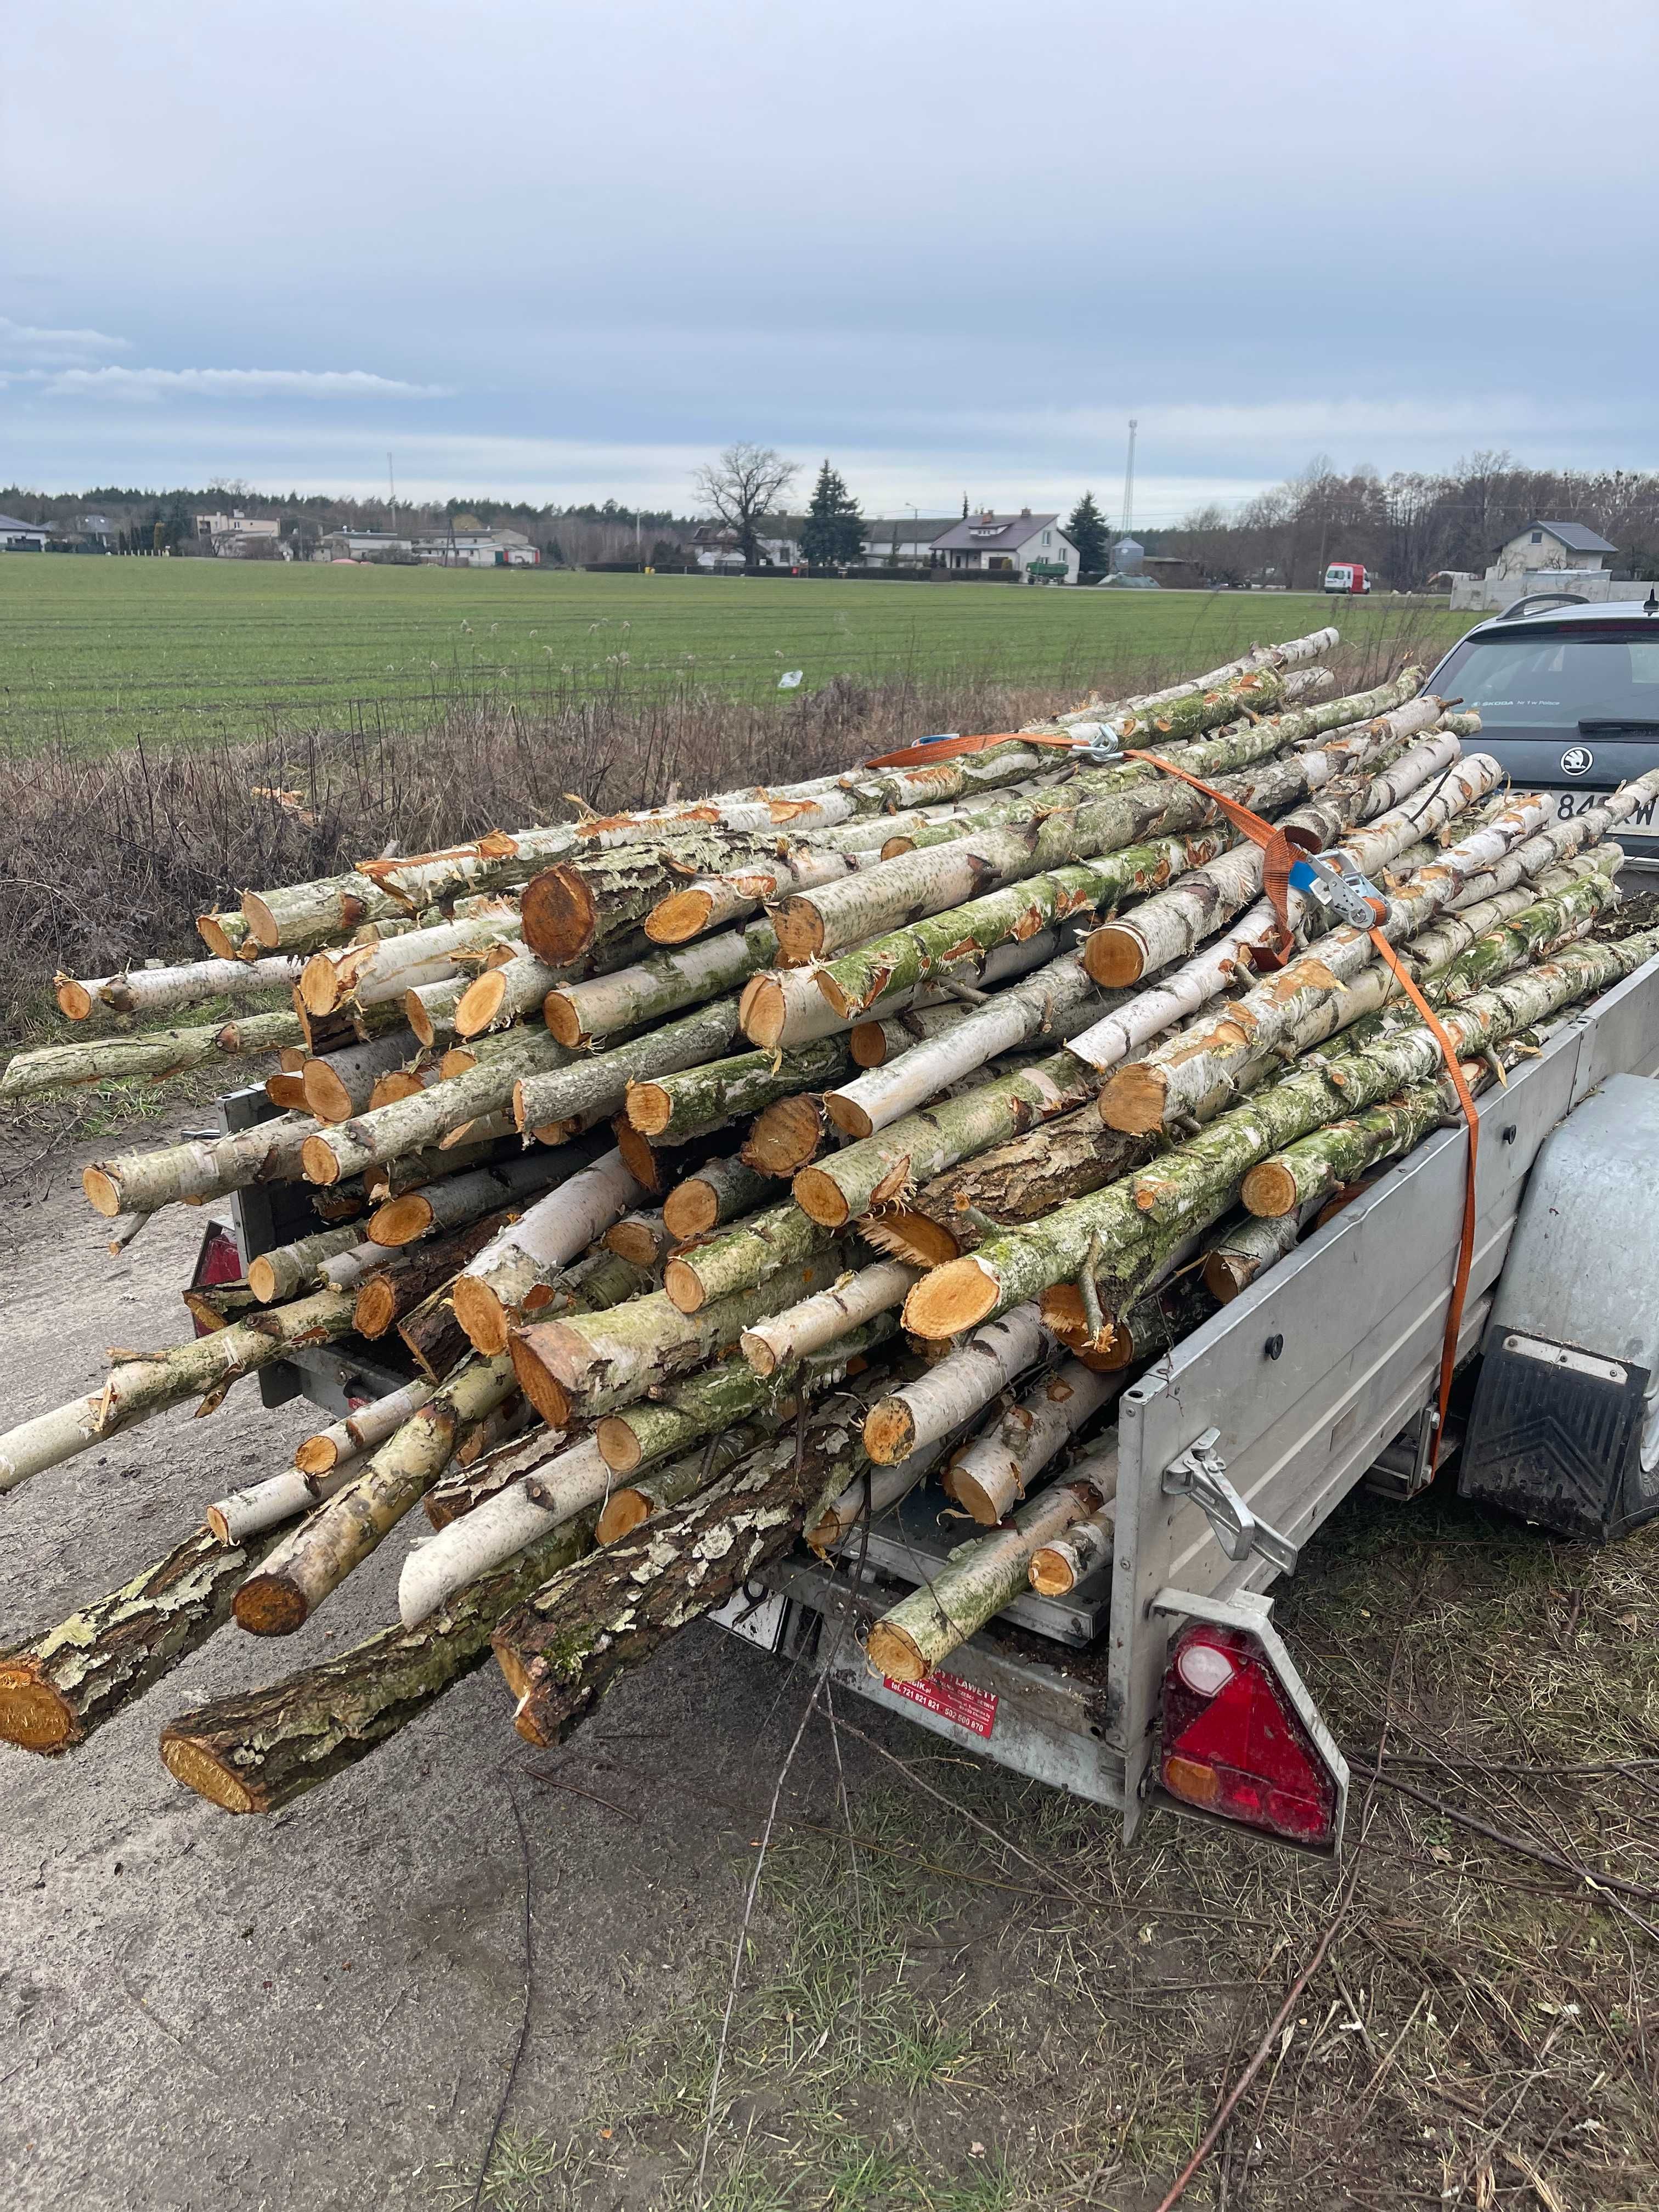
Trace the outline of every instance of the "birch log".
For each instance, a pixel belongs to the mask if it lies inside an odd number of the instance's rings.
[[[580,1116],[595,1118],[613,1113],[625,1103],[629,1084],[692,1067],[728,1051],[738,1034],[738,1000],[728,998],[711,1002],[633,1041],[577,1058],[556,1045],[552,1048],[565,1054],[565,1064],[523,1076],[513,1094],[514,1113],[521,1132]]]
[[[203,1396],[203,1412],[214,1410],[229,1384],[300,1346],[331,1341],[349,1328],[352,1301],[328,1289],[266,1310],[149,1358],[123,1359],[112,1367],[101,1389],[33,1418],[0,1435],[0,1493],[101,1442],[187,1396]]]
[[[241,1546],[295,1519],[341,1488],[356,1470],[356,1456],[343,1462],[325,1477],[312,1480],[292,1467],[210,1503],[204,1515],[204,1525],[220,1546]]]
[[[1449,1077],[1412,1085],[1359,1114],[1330,1122],[1253,1166],[1243,1178],[1240,1199],[1251,1215],[1295,1221],[1300,1210],[1357,1181],[1379,1161],[1412,1149],[1436,1128],[1459,1115],[1458,1101]],[[1485,1062],[1462,1063],[1465,1081],[1476,1092],[1490,1079]]]
[[[571,1443],[561,1432],[543,1431],[492,1456],[492,1468],[481,1471],[485,1480],[495,1480],[498,1471],[506,1480],[471,1510],[451,1520],[409,1553],[399,1577],[398,1613],[405,1626],[416,1626],[479,1575],[488,1574],[577,1516],[592,1513],[608,1497],[612,1476],[591,1436]]]
[[[683,1502],[724,1475],[732,1466],[765,1441],[769,1431],[751,1421],[732,1425],[681,1456],[655,1462],[629,1480],[616,1480],[598,1516],[594,1540],[602,1547],[628,1535],[650,1516]]]
[[[789,1049],[860,1024],[860,1018],[842,1016],[817,986],[817,969],[774,969],[757,974],[744,988],[738,1005],[742,1030],[754,1045],[768,1050]],[[987,990],[1029,973],[1051,961],[1060,949],[1062,933],[1057,927],[1000,943],[979,962],[974,981]],[[968,970],[954,979],[951,973],[882,999],[880,1017],[897,1016],[912,1008],[960,1002],[954,983],[968,981]]]
[[[1097,1372],[1072,1358],[1027,1389],[1016,1403],[995,1413],[984,1430],[953,1450],[941,1480],[947,1494],[981,1525],[996,1526],[1023,1500],[1034,1479],[1051,1464],[1090,1421],[1120,1395],[1127,1378],[1121,1373]]]
[[[1205,1285],[1219,1304],[1228,1304],[1261,1274],[1295,1249],[1307,1218],[1293,1212],[1277,1220],[1260,1220],[1245,1215],[1229,1221],[1210,1238],[1203,1269]]]
[[[936,1464],[944,1447],[936,1443],[922,1449],[908,1460],[891,1467],[876,1466],[860,1455],[860,1470],[803,1530],[806,1542],[820,1558],[826,1558],[848,1540],[866,1520],[873,1524],[925,1480]]]
[[[783,1366],[836,1341],[863,1323],[900,1305],[918,1271],[896,1261],[884,1261],[844,1277],[827,1289],[742,1331],[741,1352],[759,1376],[770,1376]]]
[[[394,922],[404,917],[405,909],[366,876],[351,872],[336,877],[241,895],[241,911],[255,944],[268,951],[299,955],[340,940],[368,922]]]
[[[198,1528],[158,1561],[35,1639],[0,1655],[0,1739],[36,1753],[59,1753],[81,1743],[192,1652],[228,1619],[235,1587],[268,1546],[264,1537],[228,1549],[206,1530]]]
[[[736,1156],[708,1160],[665,1196],[663,1209],[665,1225],[677,1243],[708,1233],[758,1208],[773,1196],[771,1179]]]
[[[378,1248],[396,1249],[465,1224],[504,1206],[525,1206],[537,1200],[552,1188],[564,1184],[608,1150],[608,1139],[600,1132],[556,1148],[538,1148],[519,1157],[446,1177],[386,1201],[374,1211],[367,1223],[367,1237]]]
[[[501,1230],[513,1225],[501,1215],[482,1217],[441,1236],[381,1255],[381,1264],[364,1277],[356,1291],[353,1310],[353,1329],[370,1340],[378,1339],[417,1310],[484,1249]]]
[[[302,1172],[313,1182],[327,1185],[368,1168],[437,1143],[455,1129],[506,1107],[521,1080],[540,1073],[567,1067],[571,1055],[543,1030],[527,1030],[501,1041],[504,1047],[462,1073],[431,1085],[418,1094],[376,1109],[337,1126],[316,1131],[301,1146]],[[537,1127],[550,1116],[539,1116],[526,1126]]]
[[[892,1681],[911,1683],[923,1680],[954,1651],[1027,1588],[1032,1555],[1108,1502],[1103,1483],[1115,1480],[1115,1455],[1109,1471],[1104,1461],[1082,1462],[1068,1480],[1041,1492],[1017,1511],[1008,1524],[957,1547],[930,1583],[917,1589],[871,1627],[865,1647],[871,1671]]]
[[[295,1468],[307,1475],[318,1479],[332,1473],[343,1462],[374,1449],[391,1438],[432,1396],[432,1384],[419,1378],[353,1410],[348,1415],[301,1441],[295,1453]]]
[[[419,1057],[419,1045],[411,1030],[398,1028],[326,1056],[308,1058],[301,1072],[305,1108],[325,1123],[342,1121],[368,1107],[379,1078],[415,1062]]]
[[[375,1548],[386,1533],[436,1480],[451,1455],[459,1429],[501,1401],[514,1388],[510,1362],[503,1358],[466,1366],[408,1418],[347,1486],[279,1544],[236,1594],[234,1613],[241,1627],[261,1635],[288,1634],[298,1629],[328,1594]]]
[[[820,1090],[844,1077],[853,1064],[846,1036],[836,1036],[777,1055],[759,1049],[708,1061],[698,1066],[629,1084],[625,1110],[631,1126],[658,1144],[670,1146],[736,1119],[755,1115],[777,1100],[803,1090]]]
[[[459,957],[517,939],[520,917],[515,905],[501,902],[465,919],[407,931],[391,937],[317,951],[305,964],[299,988],[305,1006],[313,1015],[325,1015],[349,1002],[367,1006],[402,999],[406,991],[448,978],[464,964]]]
[[[506,1352],[512,1322],[530,1310],[535,1293],[551,1285],[562,1272],[618,1218],[640,1205],[646,1194],[613,1147],[527,1209],[459,1272],[453,1292],[455,1316],[476,1349],[491,1356]]]
[[[289,957],[248,961],[232,957],[168,966],[141,967],[97,978],[78,979],[59,972],[53,981],[58,1006],[68,1020],[82,1022],[96,1018],[164,1014],[223,997],[240,1000],[289,992],[298,980],[300,963]]]
[[[873,1406],[864,1421],[863,1439],[866,1453],[877,1464],[893,1465],[957,1429],[1054,1346],[1034,1305],[1012,1310],[975,1333],[963,1346],[935,1363],[919,1378],[903,1385]]]
[[[693,1315],[684,1314],[661,1291],[635,1298],[601,1314],[578,1314],[526,1323],[512,1335],[512,1352],[521,1388],[551,1426],[565,1426],[574,1412],[588,1419],[616,1410],[698,1364],[759,1320],[783,1310],[835,1279],[836,1261],[822,1255],[781,1270],[749,1290],[708,1304]]]
[[[1063,1534],[1038,1547],[1031,1555],[1028,1572],[1030,1587],[1044,1596],[1066,1596],[1111,1559],[1115,1542],[1115,1502],[1105,1504],[1085,1519],[1074,1522]]]
[[[568,977],[569,970],[553,967],[519,947],[509,959],[485,969],[468,982],[455,1003],[453,1018],[454,1034],[466,1040],[507,1025],[541,1006]]]
[[[260,1303],[270,1304],[290,1299],[307,1289],[323,1286],[322,1264],[331,1257],[359,1249],[364,1241],[362,1225],[354,1221],[314,1232],[255,1257],[248,1265],[246,1279],[250,1290]]]
[[[833,1233],[806,1216],[793,1202],[787,1201],[755,1214],[668,1260],[664,1274],[664,1292],[682,1313],[694,1314],[712,1302],[755,1287],[781,1269],[813,1258],[828,1249]]]
[[[294,1014],[281,1012],[230,1024],[216,1024],[129,1036],[101,1033],[70,1042],[14,1054],[0,1078],[0,1104],[109,1080],[161,1080],[224,1055],[241,1050],[265,1051],[300,1039],[301,1027]]]
[[[722,831],[694,830],[687,828],[658,848],[630,845],[607,851],[574,854],[530,879],[520,896],[523,937],[527,948],[551,966],[569,966],[609,940],[641,927],[665,893],[678,880],[750,857],[765,860],[767,843]]]
[[[216,1701],[178,1717],[161,1732],[161,1758],[174,1778],[227,1812],[274,1812],[362,1759],[418,1716],[434,1698],[489,1656],[489,1632],[500,1618],[584,1551],[592,1541],[590,1521],[576,1521],[563,1527],[509,1565],[457,1593],[447,1606],[416,1629],[388,1626],[349,1651],[262,1689]]]
[[[682,951],[664,951],[605,975],[549,988],[543,1015],[551,1033],[573,1048],[662,1020],[665,1016],[738,990],[776,957],[776,939],[770,925],[762,922],[740,932],[725,932]]]

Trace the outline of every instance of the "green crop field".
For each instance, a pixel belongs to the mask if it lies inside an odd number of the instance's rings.
[[[1158,662],[1185,670],[1220,663],[1252,642],[1299,634],[1334,619],[1353,644],[1443,646],[1474,620],[1421,600],[1329,601],[1320,596],[1095,591],[948,584],[605,575],[544,570],[466,570],[5,555],[0,557],[0,746],[15,756],[59,740],[89,751],[127,744],[333,726],[367,713],[396,726],[426,719],[461,692],[493,691],[531,706],[589,688],[700,687],[751,699],[777,692],[781,675],[799,669],[806,691],[840,674],[872,681],[972,675],[1016,684],[1103,684]]]

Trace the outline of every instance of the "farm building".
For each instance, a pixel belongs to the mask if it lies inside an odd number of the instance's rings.
[[[44,551],[51,534],[46,526],[30,523],[12,516],[0,514],[0,550]]]
[[[1016,515],[999,514],[987,509],[958,521],[935,541],[934,550],[943,566],[953,570],[1008,571],[1026,578],[1075,583],[1080,565],[1078,551],[1061,528],[1056,514],[1034,514],[1027,507]]]

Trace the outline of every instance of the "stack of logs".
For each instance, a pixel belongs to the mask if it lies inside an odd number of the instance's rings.
[[[57,986],[77,1041],[12,1060],[0,1096],[277,1050],[264,1116],[228,1134],[101,1160],[83,1178],[118,1248],[159,1208],[260,1188],[299,1225],[235,1281],[186,1293],[198,1334],[152,1357],[118,1353],[99,1389],[0,1433],[0,1490],[8,1490],[172,1404],[213,1410],[234,1380],[305,1347],[363,1339],[407,1381],[302,1442],[290,1467],[207,1505],[167,1555],[0,1661],[0,1735],[40,1753],[76,1746],[230,1619],[259,1637],[294,1632],[417,1508],[428,1525],[402,1566],[399,1621],[326,1662],[171,1719],[161,1750],[174,1776],[230,1811],[269,1811],[360,1759],[494,1651],[530,1741],[559,1741],[628,1669],[802,1539],[827,1558],[925,1480],[982,1531],[868,1628],[872,1668],[915,1682],[1028,1588],[1061,1594],[1109,1571],[1115,1479],[1112,1407],[1127,1381],[1294,1246],[1358,1181],[1443,1124],[1454,1100],[1438,1046],[1364,931],[1292,890],[1282,915],[1263,896],[1263,852],[1234,827],[1217,793],[1353,862],[1383,893],[1379,925],[1437,1010],[1474,1086],[1493,1082],[1556,1020],[1653,956],[1659,939],[1595,934],[1614,896],[1618,824],[1659,787],[1659,774],[1564,823],[1467,744],[1479,722],[1419,692],[1420,672],[1334,697],[1323,630],[1148,696],[805,783],[507,835],[254,894],[198,923],[210,959]]]

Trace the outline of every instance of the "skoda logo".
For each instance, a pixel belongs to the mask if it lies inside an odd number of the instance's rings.
[[[1563,771],[1572,775],[1583,775],[1594,765],[1594,753],[1588,746],[1577,745],[1568,748],[1561,757],[1560,765]]]

